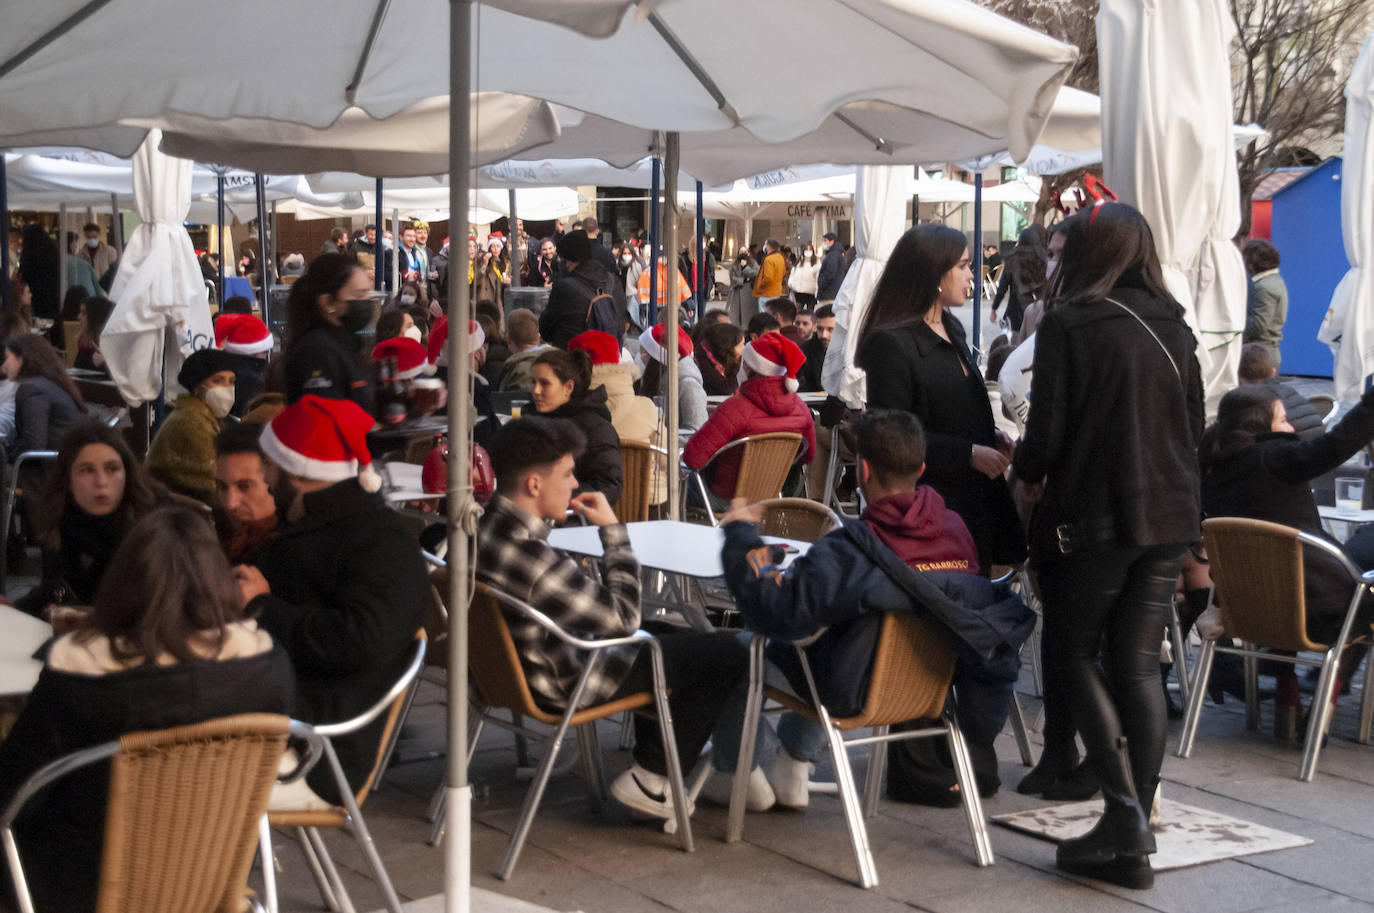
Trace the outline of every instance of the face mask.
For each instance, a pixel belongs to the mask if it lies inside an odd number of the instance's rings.
[[[356,299],[347,301],[347,310],[341,318],[341,325],[349,332],[358,333],[367,327],[372,318],[372,303],[370,299]]]
[[[392,249],[393,245],[393,239],[387,238],[383,238],[383,245],[384,249]]]
[[[633,258],[631,254],[625,254],[620,258],[625,265],[631,263]]]
[[[402,335],[407,338],[409,338],[418,343],[422,342],[422,332],[419,326],[412,325],[412,326],[405,330]]]
[[[416,300],[416,295],[407,293],[400,296],[400,302],[404,305],[410,305],[414,304]]]
[[[99,238],[88,238],[84,241],[87,247],[93,249],[97,248],[100,244]]]
[[[222,419],[229,415],[235,400],[235,389],[231,386],[221,386],[208,389],[203,398],[205,403],[210,407],[216,418]]]

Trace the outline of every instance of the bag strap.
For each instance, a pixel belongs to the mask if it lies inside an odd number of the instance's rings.
[[[1138,314],[1117,300],[1108,297],[1104,300],[1116,306],[1134,318],[1152,337],[1166,356],[1177,378],[1183,383],[1180,370],[1174,358],[1164,345],[1158,336]]]

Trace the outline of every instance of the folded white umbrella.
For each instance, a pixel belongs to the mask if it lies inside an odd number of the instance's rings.
[[[1350,267],[1336,288],[1318,337],[1332,348],[1335,360],[1334,379],[1337,398],[1352,399],[1363,391],[1365,380],[1374,370],[1374,275],[1370,275],[1374,260],[1374,163],[1370,158],[1374,151],[1374,36],[1367,38],[1345,87],[1347,105],[1342,157],[1341,210],[1344,249]]]
[[[1240,225],[1240,200],[1231,117],[1231,88],[1228,49],[1235,28],[1223,0],[1210,0],[1164,7],[1132,0],[1102,0],[1097,19],[1103,110],[1104,179],[1122,200],[1138,208],[1149,221],[1170,292],[1184,306],[1188,322],[1198,337],[1198,357],[1210,403],[1234,385],[1245,318],[1246,280],[1242,259],[1232,240]]]

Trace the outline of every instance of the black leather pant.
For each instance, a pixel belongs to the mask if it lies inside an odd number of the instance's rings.
[[[1052,641],[1055,664],[1046,671],[1058,677],[1058,684],[1091,759],[1096,760],[1113,751],[1119,737],[1126,736],[1136,788],[1152,784],[1158,776],[1165,749],[1167,718],[1159,677],[1161,635],[1186,548],[1184,544],[1147,547],[1100,546],[1038,563],[1047,641]],[[1095,662],[1100,649],[1105,649],[1112,680],[1108,682]]]

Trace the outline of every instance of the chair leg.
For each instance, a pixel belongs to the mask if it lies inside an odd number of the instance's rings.
[[[1340,657],[1333,648],[1327,651],[1321,670],[1317,688],[1313,695],[1305,746],[1298,779],[1310,783],[1315,776],[1322,741],[1334,712],[1331,702],[1336,682],[1337,671]]]
[[[865,889],[876,887],[878,883],[876,865],[869,842],[863,817],[860,798],[857,792],[844,738],[841,732],[834,727],[823,706],[817,708],[821,723],[825,731],[834,767],[839,795],[851,841],[859,874],[858,884]]]
[[[681,847],[686,852],[694,852],[694,844],[683,774],[674,736],[661,654],[655,643],[652,658],[654,698],[674,806],[674,818]]]
[[[599,814],[604,809],[607,786],[601,761],[599,741],[596,731],[596,722],[593,722],[577,727],[576,732],[580,761],[588,788],[589,802],[591,810],[594,814]]]
[[[521,814],[511,840],[503,857],[497,875],[503,880],[509,879],[517,863],[542,796],[552,772],[575,706],[575,701],[565,713],[546,743],[544,752],[522,807]],[[580,697],[580,688],[573,696]]]
[[[11,465],[12,479],[7,489],[3,512],[0,516],[0,521],[3,525],[0,529],[0,591],[3,591],[7,581],[8,567],[8,540],[10,535],[12,522],[16,488],[18,478],[17,467]]]
[[[332,887],[316,853],[305,828],[297,827],[296,831],[303,855],[325,906],[334,913],[339,913],[340,909],[339,903],[334,895]]]
[[[1204,640],[1197,660],[1176,754],[1181,758],[1188,758],[1191,753],[1216,649],[1215,641]]]
[[[994,864],[995,860],[973,768],[964,737],[953,714],[947,711],[944,720],[949,746],[962,796],[962,804],[974,844],[977,866],[984,867]]]
[[[1023,765],[1027,767],[1033,766],[1034,760],[1022,708],[1014,690],[1012,691],[1009,718]]]
[[[315,828],[306,828],[305,832],[322,867],[331,891],[337,905],[335,909],[342,913],[357,913],[352,901],[322,838]]]
[[[1246,730],[1258,730],[1260,723],[1260,710],[1258,692],[1258,659],[1252,655],[1246,655],[1243,661],[1246,695]],[[1243,646],[1249,649],[1255,649],[1255,645],[1243,642]]]
[[[1365,647],[1365,671],[1362,695],[1357,741],[1362,744],[1369,744],[1371,740],[1371,724],[1374,724],[1374,647]]]
[[[389,913],[402,913],[400,901],[360,810],[356,805],[351,795],[345,794],[343,798],[349,811],[349,828],[360,847],[376,882],[382,891]]]
[[[279,913],[275,861],[272,842],[271,828],[267,816],[263,814],[259,821],[259,856],[264,886],[264,892],[268,913]]]
[[[877,813],[888,754],[888,744],[884,742],[877,742],[872,744],[863,794],[863,814],[865,818],[874,817]],[[890,726],[874,727],[873,735],[884,736],[890,732]]]
[[[756,747],[756,734],[763,703],[764,657],[764,638],[760,635],[755,635],[751,638],[746,706],[727,822],[726,843],[741,841],[743,832],[749,779]]]
[[[635,741],[633,722],[633,714],[628,711],[622,714],[620,738],[619,739],[619,749],[623,751],[628,751],[633,749]]]
[[[1169,613],[1169,631],[1173,653],[1173,666],[1178,684],[1181,702],[1186,705],[1190,698],[1186,651],[1186,644],[1181,627],[1178,622],[1177,607],[1171,603]]]
[[[390,738],[384,749],[383,755],[371,791],[378,792],[382,790],[385,777],[398,744],[400,740],[401,734],[419,690],[418,683],[412,685],[408,692]]]

